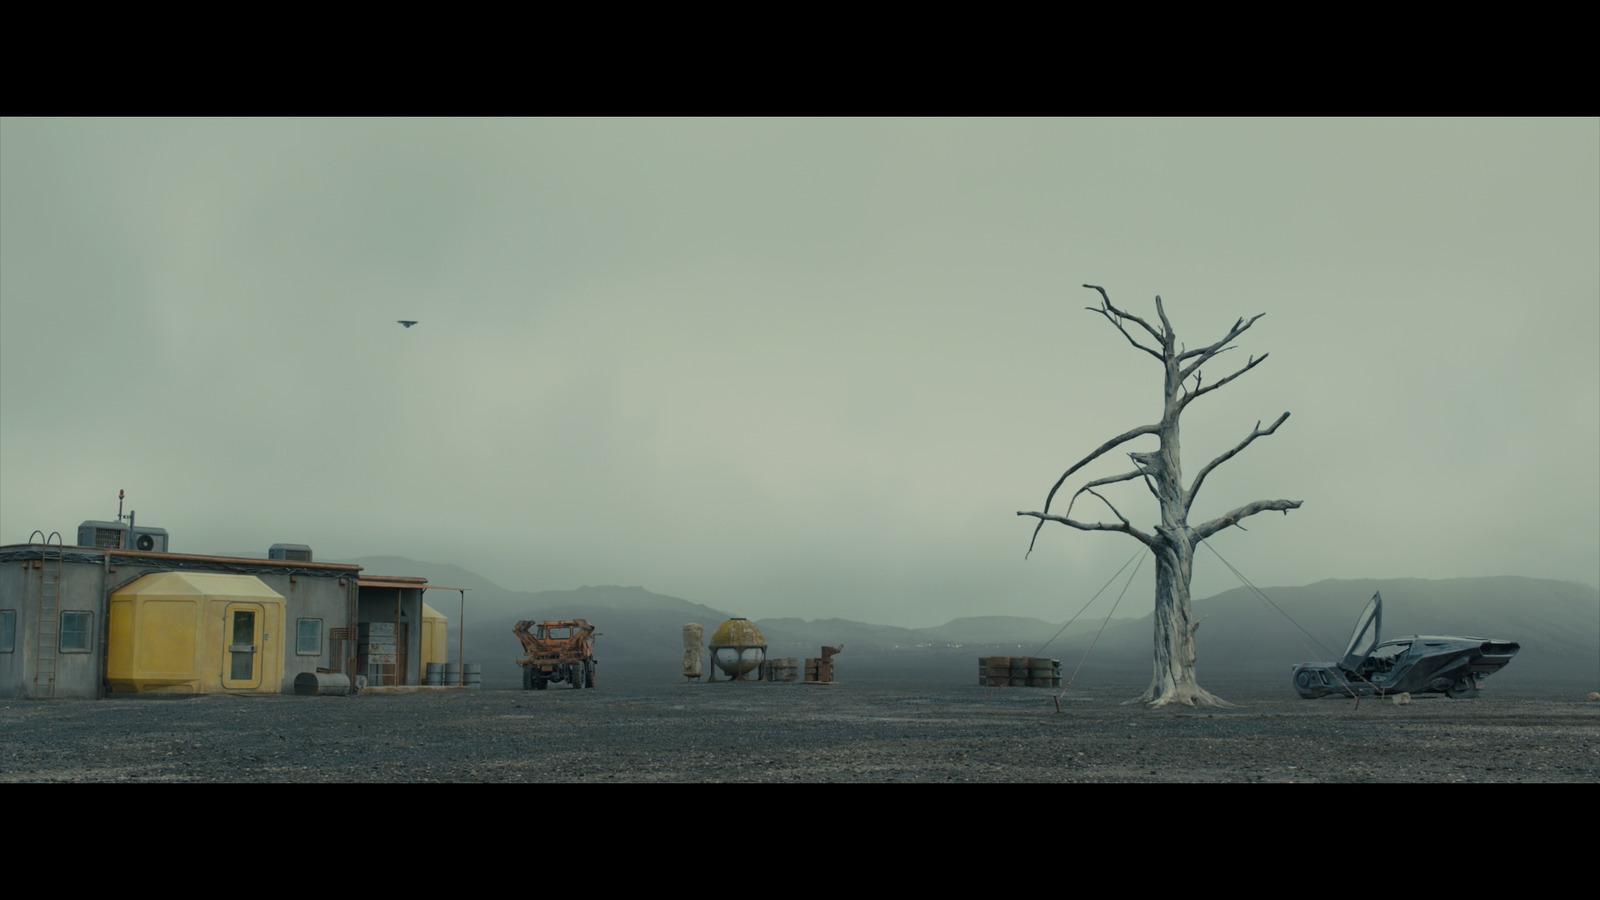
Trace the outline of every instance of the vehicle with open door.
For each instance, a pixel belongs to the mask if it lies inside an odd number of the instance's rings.
[[[1465,636],[1410,635],[1381,642],[1382,596],[1376,592],[1359,618],[1342,658],[1336,662],[1301,663],[1292,668],[1293,687],[1304,698],[1415,693],[1443,693],[1452,698],[1476,697],[1481,687],[1481,680],[1505,667],[1520,650],[1518,642]]]

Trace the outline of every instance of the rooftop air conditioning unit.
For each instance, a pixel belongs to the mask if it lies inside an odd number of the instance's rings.
[[[135,550],[153,552],[168,552],[168,533],[164,528],[136,526],[131,531],[129,548]]]
[[[287,543],[276,543],[269,548],[268,559],[305,562],[313,562],[312,550],[308,545]]]
[[[86,521],[80,524],[78,531],[77,545],[99,549],[127,549],[128,526],[120,522]]]

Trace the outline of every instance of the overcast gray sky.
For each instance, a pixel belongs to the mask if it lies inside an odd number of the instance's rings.
[[[167,528],[177,552],[265,551],[272,542],[309,543],[321,559],[391,554],[467,566],[515,590],[632,583],[751,616],[839,617],[916,626],[986,612],[1065,619],[1140,548],[1131,538],[1047,525],[1032,558],[1022,558],[1048,486],[1102,440],[1159,416],[1161,369],[1086,308],[1100,283],[1123,309],[1152,318],[1156,293],[1188,346],[1216,341],[1239,316],[1267,314],[1206,372],[1215,380],[1254,353],[1269,361],[1188,409],[1183,432],[1186,477],[1286,409],[1292,418],[1206,479],[1192,523],[1256,499],[1302,499],[1299,511],[1259,515],[1211,542],[1259,586],[1300,585],[1327,578],[1523,575],[1600,584],[1600,120],[5,120],[0,123],[0,544],[114,515],[119,488],[142,524]],[[1158,515],[1144,488],[1130,482],[1107,494],[1139,526]],[[1201,598],[1238,583],[1202,548],[1193,586]],[[1149,611],[1153,584],[1148,561],[1118,614]],[[1127,469],[1115,453],[1069,484]]]

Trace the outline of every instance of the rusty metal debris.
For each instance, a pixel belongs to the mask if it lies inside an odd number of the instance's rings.
[[[805,683],[832,683],[834,672],[832,657],[842,651],[842,647],[822,646],[820,657],[807,659],[805,670]]]

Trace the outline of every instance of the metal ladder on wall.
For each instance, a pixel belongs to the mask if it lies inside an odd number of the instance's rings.
[[[52,532],[47,538],[41,530],[35,530],[30,536],[30,544],[37,543],[32,539],[37,536],[42,547],[41,556],[41,580],[39,610],[36,639],[34,698],[53,699],[55,694],[60,615],[59,611],[63,557],[63,539],[59,532]]]

